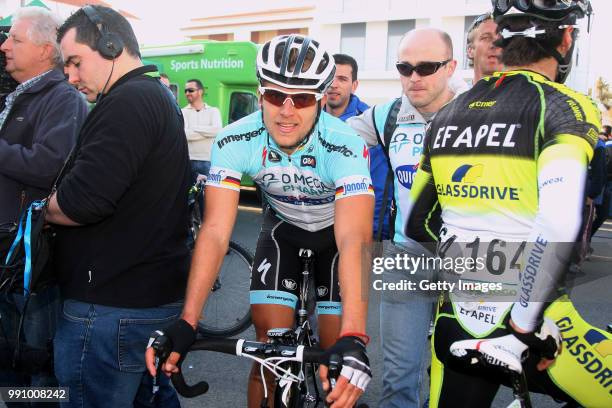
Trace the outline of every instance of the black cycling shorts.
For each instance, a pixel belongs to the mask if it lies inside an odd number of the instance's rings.
[[[250,298],[250,304],[275,304],[284,305],[295,308],[298,300],[301,275],[301,266],[299,256],[299,250],[303,248],[312,250],[315,254],[313,279],[316,296],[317,314],[341,315],[341,301],[338,282],[338,252],[334,236],[333,225],[322,230],[314,232],[307,231],[290,224],[278,218],[272,210],[268,209],[265,213],[262,227],[258,240],[251,277]]]

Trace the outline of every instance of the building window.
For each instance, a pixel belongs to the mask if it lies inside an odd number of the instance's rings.
[[[359,67],[364,66],[365,56],[365,43],[366,23],[350,23],[350,24],[341,24],[341,35],[340,52],[352,56],[356,61]]]
[[[280,29],[276,30],[256,31],[251,32],[251,41],[257,44],[262,44],[268,41],[277,36],[282,35],[298,34],[306,36],[308,35],[308,28],[293,28],[291,29]]]
[[[464,52],[463,53],[463,69],[468,69],[470,68],[469,64],[469,60],[467,57],[467,45],[468,31],[471,26],[475,20],[475,19],[479,16],[476,15],[472,16],[465,16],[464,19],[464,27],[463,46],[462,48]]]
[[[388,24],[387,56],[386,69],[388,71],[394,71],[397,60],[397,53],[399,44],[401,39],[405,33],[415,28],[415,20],[398,20],[394,21],[389,21]]]

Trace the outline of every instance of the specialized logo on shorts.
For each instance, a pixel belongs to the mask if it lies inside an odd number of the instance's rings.
[[[400,184],[408,189],[411,189],[414,179],[416,173],[418,168],[418,164],[416,165],[405,165],[397,167],[395,171],[398,180]]]
[[[290,279],[283,279],[282,282],[282,286],[289,290],[294,290],[297,288],[297,284],[294,280]]]
[[[300,162],[302,167],[309,167],[316,168],[316,159],[314,156],[310,155],[302,155],[301,158]]]
[[[271,162],[280,162],[281,160],[281,154],[274,150],[270,150],[268,154],[268,160]]]
[[[319,297],[323,297],[327,295],[328,293],[328,288],[324,286],[319,286],[317,289],[317,293]]]
[[[436,185],[437,194],[440,196],[447,196],[459,198],[474,198],[494,200],[509,200],[514,201],[519,200],[519,189],[515,187],[501,186],[474,185],[484,174],[484,166],[480,164],[473,165],[465,164],[457,168],[451,177],[452,183],[446,184],[440,183]]]
[[[260,264],[257,269],[257,271],[261,273],[261,278],[260,276],[261,283],[265,285],[266,284],[265,280],[267,273],[271,266],[271,265],[270,261],[269,263],[266,257]]]

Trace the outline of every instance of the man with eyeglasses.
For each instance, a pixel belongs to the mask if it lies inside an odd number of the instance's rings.
[[[457,290],[446,294],[439,304],[433,339],[430,407],[487,407],[491,405],[501,384],[518,383],[532,391],[547,394],[569,406],[612,407],[610,369],[604,345],[610,344],[610,336],[585,324],[571,304],[561,287],[581,224],[586,174],[600,126],[599,112],[591,99],[563,85],[571,67],[573,51],[577,37],[577,20],[593,13],[588,0],[495,0],[493,4],[504,71],[485,78],[441,110],[428,128],[423,157],[414,183],[422,188],[412,196],[416,206],[426,207],[439,200],[442,221],[437,254],[459,260],[480,260],[482,264],[462,271],[452,268],[440,272],[440,279],[479,282],[473,291]],[[416,239],[427,239],[427,234],[411,235]],[[562,342],[565,351],[559,356]]]
[[[384,241],[383,256],[390,258],[401,256],[419,257],[430,253],[427,249],[407,237],[405,228],[412,207],[410,192],[421,155],[426,126],[440,108],[449,102],[454,96],[448,85],[456,67],[451,39],[446,32],[429,28],[409,31],[400,41],[397,66],[403,91],[402,98],[369,109],[362,115],[348,120],[349,124],[363,137],[369,146],[382,145],[388,157],[394,181],[393,207],[391,241]],[[380,407],[421,407],[420,388],[423,357],[427,347],[427,335],[431,318],[432,305],[429,299],[401,291],[382,291],[380,315],[383,356],[383,386]],[[401,269],[397,267],[383,272],[382,277],[384,283],[398,283],[404,281],[417,282],[427,277],[429,271]],[[437,229],[433,224],[422,228]]]
[[[362,293],[362,280],[367,278],[370,263],[365,254],[371,240],[373,193],[368,168],[368,152],[364,141],[342,121],[322,111],[325,101],[324,93],[334,78],[335,66],[333,57],[314,39],[298,35],[276,37],[259,48],[257,60],[257,73],[260,83],[260,110],[224,128],[216,138],[212,151],[212,167],[208,178],[204,222],[195,247],[182,320],[163,331],[176,347],[163,369],[167,372],[176,371],[177,353],[183,355],[195,337],[195,328],[226,251],[237,212],[241,175],[248,174],[259,185],[269,204],[258,241],[251,279],[251,311],[258,341],[267,341],[268,329],[293,326],[300,278],[299,248],[312,249],[316,255],[314,278],[315,282],[320,345],[341,359],[343,367],[335,387],[326,397],[333,407],[352,407],[368,384],[371,374],[365,348],[369,338],[366,334],[367,293]],[[255,363],[250,375],[248,389],[248,407],[260,407],[264,394],[259,365]],[[149,348],[147,358],[149,370],[154,373],[153,349]],[[319,371],[325,389],[329,389],[326,366]],[[268,399],[273,395],[274,381],[266,375]]]
[[[468,30],[467,35],[467,57],[469,61],[469,65],[473,68],[473,82],[474,84],[484,77],[492,75],[494,72],[502,70],[503,66],[500,61],[501,49],[494,43],[498,36],[496,31],[497,25],[493,18],[492,13],[485,13],[476,18]]]
[[[212,145],[215,138],[222,127],[222,121],[219,109],[206,104],[203,99],[204,90],[202,82],[198,79],[189,79],[185,86],[185,96],[189,104],[182,109],[185,125],[185,133],[187,138],[189,154],[192,172],[192,183],[194,183],[199,175],[208,176],[210,168],[210,158]]]

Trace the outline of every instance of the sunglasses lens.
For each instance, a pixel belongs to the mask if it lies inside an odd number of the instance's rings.
[[[196,91],[195,89],[191,88],[187,88],[186,90],[185,88],[185,93],[192,93]]]
[[[313,94],[309,94],[303,93],[293,94],[289,95],[275,90],[269,89],[265,89],[263,96],[264,100],[278,107],[282,106],[287,98],[291,98],[295,107],[299,109],[311,106],[317,103],[316,96]]]
[[[396,67],[399,73],[404,76],[410,76],[414,70],[413,66],[407,63],[398,63],[397,62]]]
[[[311,106],[315,104],[316,104],[316,99],[315,95],[311,94],[294,94],[296,95],[292,95],[292,99],[295,105],[295,107],[299,109]]]
[[[428,76],[434,74],[438,69],[439,65],[435,63],[428,62],[417,65],[414,70],[421,76]]]
[[[269,89],[266,89],[263,95],[264,100],[276,106],[282,106],[282,105],[285,100],[287,96],[284,93],[277,91]]]

